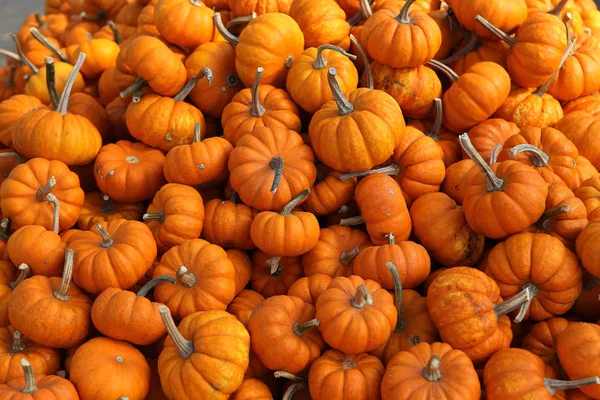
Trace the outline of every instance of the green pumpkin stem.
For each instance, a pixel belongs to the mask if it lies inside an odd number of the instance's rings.
[[[112,32],[114,37],[114,42],[119,45],[122,41],[122,37],[119,29],[115,22],[111,20],[110,20],[106,23]]]
[[[279,185],[281,181],[284,163],[284,159],[279,156],[275,156],[270,161],[269,166],[274,172],[274,176],[272,185],[269,191],[274,194],[277,192]]]
[[[509,299],[501,303],[497,304],[493,307],[493,311],[497,316],[499,318],[518,308],[519,308],[531,301],[533,297],[532,292],[532,287],[526,286],[525,288],[515,295]]]
[[[285,216],[291,215],[292,212],[294,208],[300,204],[310,193],[310,189],[306,189],[297,195],[288,203],[284,206],[282,211],[281,211],[280,215]]]
[[[176,284],[176,279],[171,276],[167,275],[163,275],[155,278],[151,280],[141,287],[136,294],[136,296],[142,297],[147,295],[154,287],[161,283],[168,282],[172,284]]]
[[[60,98],[59,103],[55,111],[59,112],[63,115],[66,115],[70,96],[74,83],[79,73],[79,71],[84,62],[86,58],[86,53],[79,53],[78,58],[67,80],[63,91]]]
[[[441,364],[441,359],[436,355],[432,355],[429,360],[427,364],[422,371],[422,375],[427,381],[432,382],[437,382],[441,380],[442,376],[440,368]]]
[[[53,225],[52,229],[54,233],[58,234],[59,230],[60,216],[60,203],[54,194],[50,193],[49,192],[47,196],[46,197],[48,204],[52,204],[54,205],[53,216]]]
[[[358,216],[340,219],[339,225],[342,226],[351,226],[360,225],[365,223],[364,217],[362,215],[358,215]]]
[[[57,56],[62,62],[70,63],[70,61],[66,54],[57,46],[47,38],[35,27],[30,27],[29,30],[30,34],[41,44],[47,49]]]
[[[38,391],[36,384],[35,376],[32,365],[24,358],[20,359],[20,363],[24,373],[25,385],[24,389],[20,392],[28,394]]]
[[[239,38],[234,35],[224,26],[221,15],[220,13],[215,13],[213,17],[214,24],[218,31],[231,45],[236,46],[240,42]]]
[[[596,385],[600,384],[600,377],[596,376],[590,377],[573,381],[556,380],[554,379],[544,378],[544,382],[545,386],[553,397],[557,391],[576,389],[585,386],[592,385]]]
[[[350,114],[354,111],[354,107],[345,97],[338,83],[336,77],[337,73],[336,68],[332,67],[328,69],[328,83],[334,99],[337,105],[338,109],[338,114],[342,116]]]
[[[320,321],[317,319],[313,319],[302,323],[295,323],[293,326],[293,331],[295,334],[299,336],[303,336],[304,333],[310,329],[317,327],[320,325]]]
[[[410,24],[411,22],[409,15],[409,10],[415,0],[407,0],[404,5],[400,11],[399,15],[396,18],[397,21],[402,24]]]
[[[46,82],[47,88],[52,105],[55,110],[58,105],[59,100],[59,96],[58,92],[56,88],[54,59],[50,56],[45,57],[46,75]]]
[[[480,37],[476,34],[472,33],[469,39],[465,45],[459,50],[455,53],[445,59],[439,61],[443,64],[449,65],[463,58],[467,54],[472,51],[477,50],[481,45],[481,41]]]
[[[112,246],[113,246],[114,242],[107,230],[100,224],[99,223],[96,227],[97,232],[99,233],[102,239],[101,247],[104,248],[108,248]]]
[[[517,44],[517,39],[510,36],[495,26],[485,18],[478,14],[474,19],[512,48]]]
[[[462,148],[478,167],[486,178],[488,192],[500,190],[504,187],[504,180],[497,177],[490,167],[483,159],[472,144],[468,135],[465,133],[458,136]]]
[[[147,213],[143,214],[142,218],[144,222],[151,220],[156,220],[161,224],[164,222],[165,218],[165,212],[161,211],[157,213]]]
[[[387,262],[386,266],[390,272],[394,283],[395,305],[397,313],[397,321],[394,332],[402,332],[405,327],[405,322],[403,318],[403,291],[402,282],[398,271],[396,265],[392,262]]]
[[[352,60],[356,60],[356,56],[347,52],[343,49],[341,47],[329,44],[324,44],[319,46],[317,51],[317,55],[315,59],[312,64],[314,69],[322,69],[326,67],[328,63],[322,54],[324,50],[330,50],[335,51],[351,59]]]
[[[358,246],[350,250],[345,250],[341,252],[339,260],[344,266],[349,266],[353,261],[355,257],[359,254],[360,250]]]
[[[56,180],[54,176],[51,176],[47,183],[43,186],[38,189],[36,193],[36,200],[40,202],[46,201],[47,200],[47,196],[56,185]]]
[[[189,271],[188,270],[185,266],[181,266],[179,270],[177,271],[176,276],[178,281],[184,286],[188,288],[191,288],[196,284],[197,280],[196,276],[193,272]]]
[[[113,212],[114,210],[110,201],[110,196],[106,194],[104,194],[103,197],[103,207],[101,208],[101,212],[104,214],[109,214]]]
[[[21,332],[17,330],[15,330],[13,336],[13,341],[10,347],[10,351],[14,353],[20,353],[24,351],[26,347],[24,341],[23,341]]]
[[[264,67],[258,67],[256,72],[255,77],[251,90],[252,95],[251,96],[251,101],[250,114],[254,117],[259,118],[263,116],[266,111],[265,107],[260,103],[259,94],[259,88],[261,79],[264,72]]]
[[[69,301],[68,291],[72,279],[73,267],[74,255],[74,251],[69,248],[65,248],[65,257],[63,273],[60,285],[58,289],[53,292],[53,296],[57,299],[65,302]]]
[[[536,228],[542,231],[544,231],[548,229],[551,223],[551,218],[560,215],[567,213],[571,211],[570,206],[558,206],[544,211],[540,218],[536,223]]]
[[[360,172],[351,173],[347,173],[339,175],[339,180],[344,181],[350,179],[362,177],[375,174],[397,175],[399,175],[400,171],[400,167],[396,164],[390,164],[388,166],[376,169]]]
[[[363,48],[359,42],[353,34],[349,35],[351,41],[354,45],[359,54],[364,67],[364,74],[366,81],[366,88],[373,90],[374,88],[374,83],[372,71],[370,63],[367,55]]]
[[[147,83],[147,81],[140,77],[137,77],[133,84],[128,87],[119,93],[120,98],[125,98],[141,90]],[[136,102],[139,102],[139,98],[138,101]]]
[[[187,359],[193,354],[194,350],[194,344],[192,340],[186,340],[178,329],[174,321],[170,311],[168,307],[164,305],[160,305],[158,308],[162,320],[170,337],[178,349],[180,354],[182,358]]]
[[[9,288],[13,290],[17,286],[23,281],[31,276],[31,271],[30,267],[26,264],[25,263],[21,263],[18,268],[19,274],[15,280],[15,281],[9,283]]]
[[[26,56],[22,50],[22,48],[18,39],[16,35],[11,33],[9,35],[13,40],[21,63],[26,66],[31,70],[34,75],[38,74],[39,70]]]
[[[373,305],[373,300],[371,295],[367,288],[364,284],[360,284],[357,288],[354,296],[351,300],[351,304],[354,308],[361,309],[368,305],[369,306]]]
[[[427,66],[428,65],[440,71],[449,78],[452,83],[455,83],[459,79],[459,75],[453,70],[449,67],[441,62],[434,59],[431,60],[427,62]]]

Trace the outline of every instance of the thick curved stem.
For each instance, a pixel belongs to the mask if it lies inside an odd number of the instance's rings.
[[[451,68],[444,64],[439,61],[433,59],[429,61],[428,60],[427,65],[428,65],[435,68],[439,70],[443,73],[450,79],[452,83],[454,83],[459,79],[459,75],[453,70]]]
[[[354,109],[353,105],[346,99],[338,83],[336,78],[337,72],[335,68],[331,67],[328,71],[328,83],[334,99],[337,105],[338,109],[338,114],[343,116],[352,113]]]
[[[20,392],[29,394],[37,391],[38,389],[36,385],[35,376],[32,365],[24,358],[20,359],[20,363],[24,373],[25,383],[25,388]]]
[[[194,88],[196,85],[198,80],[197,76],[192,76],[190,79],[184,86],[173,98],[176,101],[184,101],[186,98]]]
[[[26,347],[24,342],[22,339],[22,335],[20,331],[16,330],[15,329],[13,336],[13,342],[10,347],[11,352],[15,353],[19,353],[24,351]]]
[[[247,23],[253,20],[257,17],[257,14],[254,10],[250,15],[242,16],[234,18],[227,22],[228,23],[224,26],[228,29],[232,27],[246,23]]]
[[[223,23],[222,18],[220,13],[215,13],[213,17],[213,20],[216,27],[218,31],[228,42],[234,46],[236,46],[239,42],[239,38],[237,37],[227,30]]]
[[[23,62],[20,56],[17,54],[8,50],[4,49],[0,49],[0,55],[2,55],[19,63],[23,63]]]
[[[530,159],[532,163],[535,167],[547,167],[549,160],[549,156],[544,152],[540,149],[532,145],[528,144],[521,144],[512,148],[508,153],[509,157],[513,159],[519,154],[523,152],[527,152],[530,153]]]
[[[49,40],[35,27],[30,27],[29,31],[31,34],[37,41],[54,54],[63,62],[70,63],[69,59],[63,51],[57,46]]]
[[[22,64],[26,65],[32,72],[32,73],[36,75],[39,71],[39,69],[27,58],[23,52],[20,44],[18,39],[16,35],[12,33],[8,35],[13,39],[17,52]]]
[[[474,162],[479,168],[485,176],[487,183],[487,188],[488,192],[502,189],[504,185],[504,181],[496,176],[490,167],[483,159],[471,143],[470,139],[466,133],[459,135],[459,140],[462,147],[467,154]]]
[[[341,252],[339,260],[344,266],[349,266],[353,261],[360,251],[360,249],[358,246],[350,250],[345,250]]]
[[[366,19],[370,18],[373,14],[371,6],[369,0],[359,0],[360,7],[360,11],[365,19]]]
[[[100,235],[102,239],[101,247],[103,248],[107,248],[111,247],[114,243],[114,241],[111,237],[107,230],[100,224],[96,225],[96,229]]]
[[[306,322],[300,323],[295,323],[293,326],[293,331],[296,335],[301,336],[307,331],[310,329],[317,327],[320,325],[320,321],[317,319],[313,319]]]
[[[306,383],[302,382],[298,382],[289,386],[288,388],[283,395],[282,400],[292,400],[296,393],[306,388]]]
[[[176,279],[168,275],[163,275],[155,278],[151,280],[141,287],[136,294],[136,296],[138,296],[142,297],[147,295],[153,288],[159,284],[164,282],[168,282],[172,284],[176,284]]]
[[[364,73],[366,80],[366,88],[373,90],[374,88],[374,84],[372,71],[368,56],[359,42],[353,34],[349,34],[350,40],[351,40],[359,54],[363,63],[364,69]]]
[[[310,193],[310,189],[306,189],[294,197],[290,202],[285,205],[281,213],[279,213],[283,216],[286,216],[291,214],[294,208],[304,200]]]
[[[340,219],[339,225],[342,226],[353,226],[358,225],[365,224],[364,216],[360,215],[354,217],[344,218]]]
[[[113,34],[115,43],[120,44],[122,41],[122,39],[119,28],[118,27],[114,22],[114,21],[109,20],[108,22],[107,20],[107,24],[111,30]]]
[[[269,166],[274,172],[274,176],[272,185],[270,191],[273,194],[277,192],[282,176],[284,163],[284,159],[279,156],[276,156],[271,159]]]
[[[55,110],[58,105],[60,97],[56,88],[55,77],[55,70],[54,59],[50,56],[45,57],[46,75],[46,82],[47,88],[52,105]]]
[[[436,355],[432,355],[428,362],[426,366],[422,371],[422,375],[427,381],[432,382],[436,382],[441,380],[442,376],[440,368],[441,364],[441,359]]]
[[[536,223],[536,228],[542,231],[547,230],[550,226],[551,222],[551,218],[560,215],[570,212],[570,206],[557,206],[559,207],[552,208],[545,211],[540,218]]]
[[[142,218],[144,222],[151,220],[157,220],[157,222],[161,224],[164,222],[165,218],[165,211],[161,211],[157,213],[147,213],[143,214]]]
[[[259,87],[262,76],[264,72],[264,68],[258,67],[252,87],[252,98],[250,112],[251,115],[258,118],[262,117],[266,111],[265,107],[260,103],[259,94]]]
[[[539,288],[531,282],[522,287],[522,289],[530,289],[530,299],[522,305],[517,315],[514,319],[514,323],[520,323],[525,317],[530,307],[532,301],[535,296],[539,293]]]
[[[376,169],[366,171],[353,173],[347,173],[339,175],[338,179],[342,181],[359,177],[363,177],[369,175],[377,174],[396,175],[400,174],[400,167],[396,164],[391,164],[388,166]]]
[[[525,288],[517,294],[509,299],[501,303],[495,305],[492,310],[497,316],[499,318],[520,307],[531,300],[533,296],[532,295],[530,286]]]
[[[503,31],[498,28],[491,23],[480,15],[478,14],[475,18],[475,20],[485,27],[512,48],[517,43],[517,39],[510,36]]]
[[[440,136],[440,130],[442,125],[443,109],[443,104],[441,98],[435,98],[434,101],[436,112],[434,123],[429,131],[425,132],[425,134],[434,140],[439,142]]]
[[[161,318],[164,324],[169,335],[176,346],[177,347],[182,358],[187,359],[193,354],[194,350],[194,345],[193,341],[185,339],[181,333],[177,328],[170,311],[168,307],[164,305],[158,307]]]
[[[48,181],[44,186],[40,187],[36,193],[36,200],[40,202],[47,201],[47,196],[56,185],[56,180],[54,176],[51,176]]]
[[[60,98],[59,103],[55,111],[59,112],[63,115],[66,115],[67,113],[68,104],[72,88],[77,77],[80,69],[84,62],[86,57],[86,53],[79,53],[78,58],[67,80],[63,91]]]
[[[23,163],[23,160],[19,154],[13,151],[9,152],[4,152],[0,153],[0,158],[5,157],[14,157],[19,165]]]
[[[499,154],[502,149],[502,144],[497,144],[493,149],[490,155],[490,160],[489,165],[495,164],[497,162],[498,156]]]
[[[65,255],[64,268],[60,286],[54,293],[53,291],[53,296],[57,299],[65,302],[69,301],[68,292],[72,278],[74,255],[74,251],[69,248],[65,248]]]
[[[50,193],[49,192],[47,196],[46,197],[48,204],[52,204],[54,205],[53,216],[53,225],[52,229],[54,233],[58,234],[59,230],[60,218],[60,203],[54,194]]]
[[[347,52],[341,47],[329,44],[323,44],[318,48],[316,57],[312,64],[314,69],[324,69],[327,65],[327,61],[324,57],[322,53],[325,50],[330,50],[335,51],[353,60],[357,58],[356,56]]]
[[[443,60],[440,60],[440,62],[446,65],[449,65],[457,61],[463,57],[470,52],[475,50],[481,45],[481,41],[480,37],[476,34],[472,33],[468,41],[460,50]]]
[[[19,274],[15,280],[15,281],[9,283],[9,285],[10,289],[14,289],[17,286],[23,281],[31,276],[31,270],[30,268],[27,264],[24,263],[20,264],[18,268]]]
[[[176,275],[179,282],[180,283],[184,286],[188,288],[191,288],[196,284],[197,280],[196,275],[192,272],[188,271],[186,267],[185,266],[181,266],[179,270],[177,271]]]
[[[369,306],[373,305],[373,300],[371,295],[367,288],[364,284],[361,284],[357,287],[355,295],[351,300],[351,304],[354,308],[361,309],[368,305]]]
[[[572,52],[575,44],[577,40],[577,37],[574,37],[572,41],[570,42],[561,59],[560,63],[558,67],[546,82],[536,90],[533,94],[541,97],[545,94],[552,83],[564,65],[564,64]]]
[[[274,374],[273,374],[275,378],[282,378],[287,379],[291,381],[298,382],[304,382],[307,380],[306,379],[300,376],[284,371],[275,371]]]
[[[403,318],[403,289],[401,279],[398,271],[396,265],[392,262],[387,262],[386,266],[390,272],[394,283],[395,305],[397,313],[397,321],[396,326],[394,332],[402,332],[405,326],[405,322]]]
[[[137,77],[134,83],[127,88],[120,92],[119,95],[122,98],[124,98],[135,93],[136,92],[142,89],[147,83],[147,81],[140,77]]]
[[[592,385],[596,385],[600,384],[600,377],[596,376],[573,381],[556,380],[554,379],[544,378],[544,383],[547,389],[553,397],[557,391],[576,389],[585,386]]]
[[[409,10],[415,0],[407,0],[405,3],[396,19],[399,23],[406,24],[410,24],[411,21],[409,15]]]
[[[558,17],[561,13],[566,5],[570,0],[561,0],[555,7],[548,12],[550,14]]]

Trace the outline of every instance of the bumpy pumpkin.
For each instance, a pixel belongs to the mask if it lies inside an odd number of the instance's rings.
[[[256,215],[256,211],[242,203],[236,203],[235,200],[226,200],[214,199],[205,203],[202,237],[210,242],[218,245],[224,248],[234,248],[244,250],[251,250],[256,247],[250,235],[251,226],[253,220]]]

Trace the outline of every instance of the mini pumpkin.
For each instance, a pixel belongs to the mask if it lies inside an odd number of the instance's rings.
[[[211,41],[213,33],[213,10],[201,1],[173,0],[159,0],[155,6],[154,17],[156,29],[169,42],[185,48],[195,48],[204,43]]]
[[[208,241],[224,248],[234,248],[244,250],[251,250],[256,247],[250,235],[252,222],[257,213],[256,211],[242,203],[237,203],[234,199],[228,200],[212,199],[205,204],[202,237]]]
[[[256,291],[266,298],[287,294],[291,285],[304,275],[300,257],[293,257],[271,256],[259,250],[255,250],[252,256],[252,272],[250,282],[252,289]]]
[[[68,380],[60,376],[49,374],[50,375],[35,374],[31,365],[27,359],[23,358],[20,362],[23,371],[24,377],[14,379],[0,386],[0,398],[18,398],[24,400],[75,400],[79,399],[79,395],[73,384]]]
[[[105,227],[108,222],[116,219],[137,220],[141,219],[144,210],[141,203],[123,203],[111,200],[109,195],[103,195],[99,192],[88,192],[85,196],[84,204],[82,206],[78,223],[78,228],[84,230],[89,230],[99,224]]]

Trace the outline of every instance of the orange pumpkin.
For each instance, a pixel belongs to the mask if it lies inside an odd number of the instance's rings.
[[[227,312],[233,315],[246,327],[251,316],[257,308],[259,308],[262,303],[265,299],[261,294],[255,291],[247,289],[244,289],[233,299],[227,308]]]
[[[256,211],[242,203],[236,203],[235,200],[226,200],[214,199],[205,203],[202,237],[208,241],[224,248],[234,248],[244,250],[251,250],[256,247],[250,235],[252,222],[257,213]]]
[[[574,191],[574,193],[579,199],[583,201],[587,212],[587,216],[588,220],[592,221],[600,218],[600,179],[597,177],[592,177],[582,182],[581,186]]]
[[[0,398],[17,398],[25,400],[35,400],[39,399],[50,400],[74,400],[79,399],[79,395],[73,384],[68,380],[62,377],[55,375],[45,375],[39,374],[36,376],[31,365],[24,357],[20,362],[23,371],[24,377],[14,379],[0,386]]]
[[[301,298],[301,299],[310,304],[315,305],[318,298],[329,286],[333,278],[328,275],[319,273],[307,277],[303,277],[295,281],[289,288],[287,295]]]
[[[329,44],[341,47],[345,50],[349,50],[350,44],[349,34],[350,32],[350,26],[346,21],[346,14],[335,0],[293,0],[291,4],[288,14],[297,22],[303,33],[306,48],[314,47],[318,47],[324,44]]]
[[[110,199],[109,195],[103,195],[99,192],[89,192],[85,194],[84,204],[81,209],[78,224],[78,228],[84,230],[89,230],[99,224],[105,227],[108,222],[116,219],[135,220],[141,219],[143,212],[143,206],[139,203],[121,203]]]
[[[213,10],[205,5],[202,1],[174,0],[159,0],[155,6],[154,16],[156,28],[161,35],[169,42],[185,48],[195,48],[204,43],[211,41],[213,33]]]
[[[599,249],[598,242],[600,239],[600,220],[594,220],[587,225],[577,238],[576,243],[576,252],[584,268],[593,276],[600,279],[600,258],[598,255]]]
[[[312,187],[309,195],[303,205],[304,209],[316,215],[325,215],[334,212],[352,200],[357,182],[355,178],[342,181],[338,177],[342,174],[322,164],[317,165],[317,166],[317,172],[316,181]]]
[[[36,97],[22,94],[18,94],[0,102],[0,141],[4,146],[11,147],[12,145],[12,128],[17,123],[20,118],[29,112],[41,108],[45,108],[41,101]]]
[[[565,135],[568,139],[574,143],[580,152],[580,154],[584,156],[593,164],[596,169],[600,168],[600,152],[594,144],[594,139],[600,127],[600,119],[584,111],[574,111],[563,117],[554,127]]]
[[[259,250],[255,250],[252,256],[252,274],[250,280],[251,288],[267,298],[275,296],[287,294],[291,285],[303,276],[303,271],[300,257],[293,257],[271,256]]]
[[[498,144],[503,145],[506,140],[520,131],[517,125],[511,122],[498,118],[491,118],[475,126],[467,132],[473,146],[484,160],[485,162],[489,164],[491,154]],[[468,158],[468,155],[463,151],[463,157]]]
[[[461,24],[467,29],[486,39],[494,38],[493,34],[487,30],[484,26],[480,25],[475,18],[478,14],[488,19],[501,30],[511,33],[516,30],[527,19],[527,5],[525,1],[521,0],[511,0],[505,4],[497,0],[491,1],[476,1],[462,2],[459,0],[452,0],[447,3],[454,11],[456,17]]]

